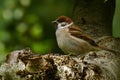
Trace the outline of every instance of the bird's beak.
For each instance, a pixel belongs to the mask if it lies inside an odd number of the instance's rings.
[[[53,24],[57,25],[58,23],[56,20],[51,22],[53,23],[51,24]]]

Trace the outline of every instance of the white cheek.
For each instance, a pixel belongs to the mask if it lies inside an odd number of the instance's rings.
[[[60,23],[57,25],[58,29],[61,29],[71,26],[73,23],[68,24],[64,26],[60,26],[63,24],[61,23]]]
[[[60,23],[57,25],[58,29],[65,28],[61,26],[61,23]]]

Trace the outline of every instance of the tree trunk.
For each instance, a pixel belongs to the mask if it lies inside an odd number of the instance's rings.
[[[74,2],[73,14],[73,18],[76,24],[80,25],[83,30],[84,31],[89,34],[93,37],[96,38],[96,37],[107,36],[111,36],[112,34],[112,23],[115,7],[115,0],[74,0],[75,4]]]

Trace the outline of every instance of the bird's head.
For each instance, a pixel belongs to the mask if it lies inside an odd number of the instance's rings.
[[[56,25],[57,25],[58,29],[61,28],[62,28],[68,27],[73,24],[73,22],[69,17],[65,16],[61,16],[59,17],[55,20],[51,22]]]

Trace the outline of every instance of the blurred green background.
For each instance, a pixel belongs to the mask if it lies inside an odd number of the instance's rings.
[[[55,38],[55,29],[54,25],[51,24],[51,21],[55,20],[58,16],[63,15],[71,16],[72,12],[73,4],[73,0],[34,0],[0,0],[0,61],[4,59],[7,54],[8,53],[14,50],[20,49],[24,49],[26,47],[30,47],[33,52],[36,53],[44,54],[47,53],[52,52],[56,53],[61,51],[60,50],[57,45]]]

